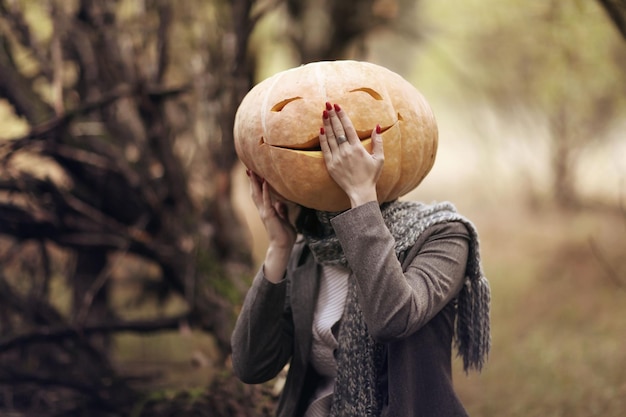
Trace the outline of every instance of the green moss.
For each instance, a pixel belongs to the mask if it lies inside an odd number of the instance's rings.
[[[225,298],[233,304],[239,303],[241,295],[234,284],[233,277],[224,267],[221,261],[216,258],[215,255],[206,251],[199,251],[196,260],[196,266],[198,274],[201,278],[200,286],[206,285],[214,290],[221,296]]]

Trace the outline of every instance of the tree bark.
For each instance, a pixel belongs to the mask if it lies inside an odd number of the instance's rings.
[[[614,24],[617,29],[625,41],[626,39],[626,0],[598,0],[600,4]]]

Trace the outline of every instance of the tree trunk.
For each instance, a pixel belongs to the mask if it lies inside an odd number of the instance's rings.
[[[96,323],[105,323],[115,317],[109,306],[108,287],[108,282],[106,275],[107,251],[97,248],[76,251],[75,269],[72,275],[72,283],[73,297],[72,312],[73,322],[80,328],[83,324]],[[108,350],[110,341],[107,334],[90,336],[90,343],[104,351]]]
[[[568,118],[566,114],[566,109],[562,108],[558,116],[553,119],[551,125],[551,130],[553,137],[552,164],[553,176],[553,186],[555,201],[561,208],[570,209],[577,207],[578,200],[576,188],[572,170],[572,161],[573,155],[571,134],[568,125]]]

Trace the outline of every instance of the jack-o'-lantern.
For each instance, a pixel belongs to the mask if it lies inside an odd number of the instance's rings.
[[[328,174],[319,144],[319,131],[326,102],[339,104],[351,119],[363,146],[371,153],[371,133],[377,124],[381,125],[385,158],[383,169],[377,185],[378,202],[392,201],[417,187],[433,166],[438,142],[437,125],[430,107],[420,92],[401,76],[381,66],[365,62],[345,60],[316,62],[280,72],[256,85],[243,99],[237,111],[234,127],[234,137],[237,154],[245,166],[268,181],[275,191],[284,198],[306,207],[324,211],[340,211],[350,207],[348,197]]]

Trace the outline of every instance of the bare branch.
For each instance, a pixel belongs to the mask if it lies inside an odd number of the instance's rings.
[[[53,70],[44,49],[39,44],[34,37],[22,11],[17,8],[17,2],[12,2],[10,6],[6,5],[4,0],[0,1],[0,15],[4,17],[11,31],[18,41],[21,44],[29,51],[31,51],[39,66],[43,75],[50,81],[53,77]]]
[[[57,116],[63,114],[64,110],[63,91],[63,67],[62,44],[61,38],[62,34],[63,22],[61,21],[62,15],[58,10],[56,3],[52,1],[51,8],[51,15],[53,23],[53,29],[52,38],[50,43],[52,70],[53,107]]]
[[[157,53],[158,57],[157,62],[157,66],[156,83],[162,83],[169,60],[169,55],[168,51],[169,45],[169,30],[172,23],[172,14],[173,12],[171,4],[167,1],[163,1],[158,4],[159,24],[157,35]]]
[[[208,331],[214,330],[202,322],[197,315],[193,313],[185,313],[178,316],[145,320],[121,321],[108,321],[104,323],[90,324],[78,327],[74,327],[65,325],[51,326],[40,326],[34,331],[6,337],[0,339],[0,352],[4,352],[18,347],[23,345],[35,343],[58,343],[62,339],[75,338],[79,339],[96,334],[106,334],[123,332],[150,333],[179,329],[183,324],[201,328]]]

